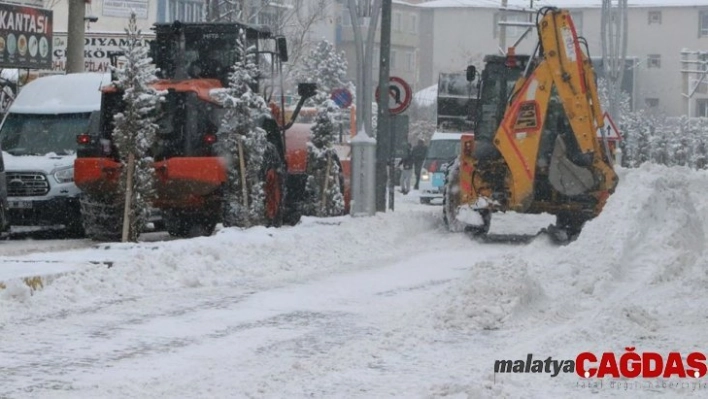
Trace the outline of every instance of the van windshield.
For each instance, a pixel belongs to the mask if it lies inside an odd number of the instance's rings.
[[[448,160],[453,159],[456,157],[460,150],[460,140],[432,140],[429,145],[426,157],[428,159]]]
[[[0,145],[2,150],[14,155],[45,155],[51,153],[59,155],[70,155],[75,153],[77,148],[76,137],[80,134],[86,133],[89,127],[90,113],[55,114],[51,115],[29,114],[11,114],[7,117],[0,133]]]

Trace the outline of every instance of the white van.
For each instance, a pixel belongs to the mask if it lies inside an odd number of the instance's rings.
[[[445,180],[445,169],[441,166],[452,164],[460,153],[462,135],[467,133],[435,132],[431,138],[421,172],[421,176],[419,184],[420,202],[424,204],[429,204],[434,200],[442,200]]]
[[[111,82],[110,74],[92,73],[47,76],[35,79],[21,89],[0,129],[0,143],[6,168],[10,225],[15,226],[64,227],[70,235],[83,235],[80,214],[79,196],[80,190],[75,186],[73,169],[77,146],[77,136],[98,128],[101,99],[100,87]]]

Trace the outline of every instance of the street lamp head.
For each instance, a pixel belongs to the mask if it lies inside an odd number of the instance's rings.
[[[98,21],[98,17],[94,15],[89,15],[84,18],[87,22],[96,23]]]

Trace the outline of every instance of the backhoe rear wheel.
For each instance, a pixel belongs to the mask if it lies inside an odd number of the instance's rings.
[[[491,221],[491,212],[488,210],[481,210],[477,211],[482,218],[483,224],[478,226],[468,224],[458,218],[460,205],[459,186],[459,162],[455,161],[448,169],[443,196],[443,220],[449,231],[454,232],[464,232],[475,236],[486,235],[490,229]]]
[[[558,241],[569,242],[576,240],[580,233],[587,219],[586,216],[579,213],[569,212],[564,212],[556,215],[556,223],[554,227],[555,233],[556,233],[554,238]]]

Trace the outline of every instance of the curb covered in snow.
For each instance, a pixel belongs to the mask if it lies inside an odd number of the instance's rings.
[[[17,283],[26,285],[30,290],[31,294],[44,288],[58,278],[74,271],[75,267],[69,268],[71,269],[56,273],[38,274],[30,273],[26,276],[18,276],[4,279],[5,281],[0,280],[0,291],[5,290],[13,286]],[[59,261],[37,260],[2,260],[1,262],[26,263],[60,263]],[[105,265],[109,268],[112,267],[114,262],[110,261],[88,261],[87,263],[94,265]],[[82,264],[76,264],[76,268],[80,268]]]

